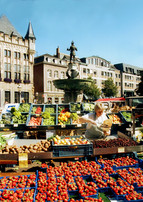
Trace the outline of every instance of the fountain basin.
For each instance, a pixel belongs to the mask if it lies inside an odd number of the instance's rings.
[[[83,89],[85,86],[85,84],[88,85],[91,83],[91,80],[85,79],[57,79],[59,80],[54,80],[53,82],[56,88],[59,89],[66,91],[79,91],[83,90]]]

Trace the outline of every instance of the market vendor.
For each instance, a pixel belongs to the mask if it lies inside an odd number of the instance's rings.
[[[91,140],[104,138],[109,135],[110,135],[111,127],[112,123],[111,120],[109,120],[104,111],[104,107],[103,107],[102,103],[99,102],[95,104],[94,112],[90,113],[87,114],[79,118],[79,121],[83,123],[87,123],[85,135],[87,139],[93,139]]]

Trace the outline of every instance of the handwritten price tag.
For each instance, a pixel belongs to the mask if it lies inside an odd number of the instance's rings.
[[[77,127],[81,127],[82,125],[81,124],[77,124]]]
[[[118,149],[118,153],[124,153],[125,152],[125,148],[123,147],[119,147]]]
[[[18,124],[14,124],[14,127],[18,127]]]
[[[4,124],[0,124],[0,127],[5,127],[5,125]]]
[[[61,128],[66,128],[66,125],[61,125]]]
[[[28,153],[19,153],[19,157],[18,155],[19,159],[19,167],[22,168],[27,168],[28,166]]]

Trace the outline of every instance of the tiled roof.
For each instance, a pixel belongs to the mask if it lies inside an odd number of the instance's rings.
[[[6,16],[1,16],[0,19],[0,32],[2,32],[9,35],[15,35],[19,37],[22,37],[13,26],[10,22]]]
[[[30,21],[28,28],[25,38],[26,39],[33,38],[31,39],[36,39],[35,35],[34,34],[33,29]]]

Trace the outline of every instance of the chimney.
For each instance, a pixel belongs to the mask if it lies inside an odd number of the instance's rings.
[[[56,50],[56,55],[59,59],[60,57],[60,52],[59,45]]]

